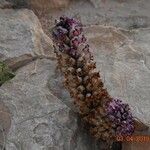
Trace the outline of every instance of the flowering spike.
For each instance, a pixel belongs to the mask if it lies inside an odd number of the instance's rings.
[[[93,54],[92,56],[91,50],[83,33],[82,24],[78,21],[72,18],[64,17],[60,17],[60,20],[53,29],[52,32],[53,40],[57,49],[56,53],[58,60],[58,64],[65,78],[65,86],[69,91],[71,96],[74,100],[74,102],[78,109],[80,115],[82,119],[87,125],[89,130],[96,138],[106,140],[114,140],[117,134],[122,135],[129,135],[133,133],[134,129],[133,122],[133,118],[128,105],[121,102],[123,101],[111,98],[106,89],[104,89],[102,80],[101,80],[99,72],[95,72],[96,64],[93,59]]]

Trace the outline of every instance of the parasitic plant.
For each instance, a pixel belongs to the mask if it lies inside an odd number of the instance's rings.
[[[93,57],[91,50],[87,42],[87,40],[83,33],[82,24],[78,21],[72,18],[64,17],[60,17],[60,20],[56,24],[52,31],[53,42],[55,43],[55,52],[57,56],[58,66],[65,78],[64,83],[65,86],[68,90],[70,94],[73,99],[81,118],[85,122],[88,129],[92,135],[98,139],[101,139],[107,141],[114,141],[116,135],[131,135],[134,131],[134,121],[131,113],[128,104],[124,104],[121,100],[115,99],[112,98],[104,87],[99,73],[96,69],[96,64]]]

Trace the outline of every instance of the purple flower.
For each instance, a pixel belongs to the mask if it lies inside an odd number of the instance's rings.
[[[79,45],[86,42],[86,39],[84,35],[83,36],[82,24],[78,21],[73,18],[64,17],[64,15],[62,18],[61,16],[59,21],[53,29],[52,34],[53,39],[56,44],[57,42],[57,45],[66,45],[63,51],[63,46],[61,46],[59,50],[62,52],[66,53],[74,57],[77,57],[81,54],[78,54],[84,52],[84,50],[81,51],[83,52],[78,51],[78,49]],[[65,48],[66,46],[70,47],[69,50]],[[89,53],[88,48],[86,53]]]
[[[113,100],[109,102],[106,106],[106,109],[107,115],[111,121],[112,121],[115,126],[116,134],[123,135],[130,135],[134,132],[133,119],[132,115],[130,111],[129,105],[124,103],[122,103],[122,101],[118,99],[113,99]]]

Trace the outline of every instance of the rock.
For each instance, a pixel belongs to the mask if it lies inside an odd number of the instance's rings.
[[[97,24],[109,26],[113,26],[126,29],[148,28],[150,25],[150,18],[149,13],[150,1],[144,0],[140,0],[135,3],[134,1],[124,0],[82,0],[72,1],[71,2],[69,6],[69,9],[55,10],[50,11],[49,15],[48,13],[50,23],[48,23],[53,25],[55,19],[59,18],[61,14],[69,16],[76,17],[81,20],[84,25],[95,25]],[[94,1],[95,1],[95,7],[97,8],[94,8]]]
[[[70,1],[71,0],[7,0],[6,4],[7,2],[8,4],[8,2],[14,5],[12,6],[15,8],[31,8],[35,10],[39,11],[41,10],[45,12],[50,10],[53,9],[64,8],[68,6]],[[5,5],[4,0],[1,0],[4,6],[4,3]]]
[[[66,106],[61,103],[61,101],[54,97],[45,86],[47,79],[49,75],[50,69],[54,68],[54,63],[47,60],[43,60],[39,62],[37,67],[38,69],[35,75],[32,75],[32,71],[34,68],[34,62],[24,67],[18,71],[16,76],[10,83],[4,84],[0,90],[1,98],[9,108],[12,115],[12,122],[11,129],[8,136],[11,142],[6,145],[6,149],[19,149],[20,145],[27,149],[40,149],[41,147],[56,146],[53,142],[52,136],[59,139],[61,135],[60,129],[57,133],[54,131],[54,127],[57,131],[60,128],[56,126],[55,122],[62,120],[56,120],[55,117],[51,117],[57,113],[62,112],[62,114],[69,113],[69,110],[64,112],[64,109],[67,110]],[[68,121],[67,117],[63,122]],[[47,143],[42,143],[43,139]],[[40,130],[37,134],[36,130]],[[41,133],[43,133],[43,137],[41,137]],[[19,135],[22,131],[21,136]],[[60,146],[62,145],[58,145],[58,147]],[[1,93],[6,93],[4,94]]]
[[[147,126],[137,119],[135,119],[134,122],[135,131],[140,132],[144,131],[148,131],[149,127]],[[137,134],[136,132],[135,134]]]
[[[29,6],[29,4],[30,0],[4,0],[6,1],[12,5],[12,8],[16,9],[21,8],[28,8]]]
[[[6,136],[10,128],[11,124],[11,116],[9,110],[4,104],[1,100],[0,102],[0,146],[3,146],[4,142],[5,142]]]
[[[123,146],[122,150],[150,150],[149,142],[134,142],[136,143],[132,142],[134,143],[130,142],[127,142],[123,144]]]
[[[0,9],[11,8],[13,7],[13,4],[12,3],[5,0],[0,0]]]
[[[14,10],[9,9],[5,10],[0,10],[0,38],[0,60],[3,61],[7,59],[11,65],[12,69],[16,65],[22,64],[23,65],[27,58],[24,57],[30,57],[30,61],[35,58],[40,57],[51,58],[55,58],[55,56],[53,52],[52,51],[53,48],[51,39],[45,35],[40,24],[38,19],[34,14],[32,11],[26,9],[18,10]],[[16,64],[15,63],[15,58],[17,59]],[[13,61],[11,64],[11,60]]]
[[[48,11],[52,9],[55,9],[67,7],[69,4],[70,0],[41,0],[43,1],[39,0],[30,0],[32,1],[28,2],[28,5],[32,7],[34,9],[39,10],[39,9],[44,11]]]
[[[27,64],[31,62],[37,58],[35,57],[34,57],[30,54],[26,54],[22,55],[18,57],[9,58],[4,61],[4,63],[6,63],[7,64],[9,68],[11,68],[12,71],[15,71],[19,68],[26,65]]]
[[[94,6],[96,8],[100,7],[102,3],[103,0],[90,0],[90,1]]]

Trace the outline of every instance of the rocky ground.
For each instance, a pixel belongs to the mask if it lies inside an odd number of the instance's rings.
[[[97,63],[97,67],[100,71],[103,80],[106,87],[112,96],[122,99],[130,104],[133,114],[146,124],[150,126],[150,98],[150,42],[150,3],[146,0],[117,0],[74,0],[70,1],[64,0],[59,3],[59,0],[55,1],[51,1],[51,4],[47,5],[45,0],[45,5],[40,4],[40,0],[36,1],[32,0],[30,4],[24,0],[21,4],[9,1],[0,0],[0,61],[4,61],[16,74],[14,78],[4,83],[0,88],[0,121],[2,125],[0,127],[0,142],[7,150],[92,150],[107,149],[103,143],[97,142],[85,132],[77,115],[75,114],[73,105],[69,95],[62,85],[62,79],[56,68],[56,62],[52,42],[50,38],[50,30],[54,23],[61,15],[73,16],[81,20],[84,25],[85,33],[93,50],[94,56]],[[127,143],[123,145],[125,150],[146,150],[150,149],[148,143],[136,144]],[[16,9],[24,6],[33,9]],[[148,131],[144,134],[150,134]]]

